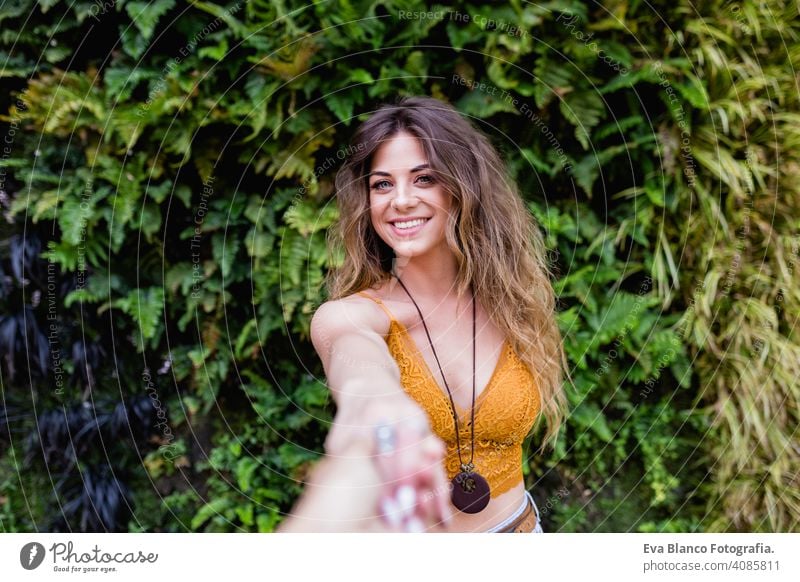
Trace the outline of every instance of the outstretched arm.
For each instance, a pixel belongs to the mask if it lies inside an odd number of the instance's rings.
[[[425,411],[402,390],[398,368],[383,339],[387,324],[384,314],[372,306],[350,300],[339,300],[323,304],[314,315],[311,326],[312,341],[322,361],[328,384],[337,405],[337,413],[325,444],[326,456],[318,463],[302,497],[279,531],[389,531],[442,530],[450,515],[448,496],[449,487],[442,464],[445,446],[432,432]],[[382,454],[376,448],[376,428],[382,425],[385,434],[394,434],[394,449]]]

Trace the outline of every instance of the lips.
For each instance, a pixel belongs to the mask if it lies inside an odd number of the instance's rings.
[[[415,219],[403,219],[390,222],[392,230],[397,236],[406,237],[414,235],[422,229],[428,223],[430,219],[425,217],[419,217]],[[422,220],[422,222],[411,227],[403,228],[398,228],[397,223],[403,223],[414,222],[418,220]]]
[[[422,219],[425,220],[429,220],[430,218],[431,217],[418,216],[414,216],[412,217],[406,217],[395,219],[388,221],[389,223],[393,224],[405,222],[410,222],[416,220]]]

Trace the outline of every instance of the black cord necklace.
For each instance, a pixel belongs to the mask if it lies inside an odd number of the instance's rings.
[[[457,448],[461,471],[452,479],[451,500],[454,506],[463,512],[472,514],[480,512],[488,505],[490,498],[490,488],[486,479],[476,471],[473,462],[474,454],[475,372],[476,358],[475,349],[476,305],[473,291],[472,304],[473,326],[473,376],[471,416],[471,438],[470,459],[468,463],[464,463],[461,453],[460,440],[460,429],[455,404],[423,317],[422,312],[406,287],[397,275],[393,274],[408,295],[418,312],[430,344],[431,349],[443,379],[450,400],[455,426]]]

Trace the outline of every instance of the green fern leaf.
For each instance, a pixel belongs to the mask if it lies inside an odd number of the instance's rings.
[[[135,0],[126,3],[125,8],[127,13],[131,18],[145,41],[149,41],[152,36],[159,19],[175,5],[175,0],[153,0],[149,2],[145,1]]]

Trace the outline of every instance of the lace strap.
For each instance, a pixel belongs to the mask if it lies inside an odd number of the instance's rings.
[[[396,321],[392,314],[389,310],[381,300],[366,293],[362,291],[359,291],[358,294],[368,298],[377,303],[383,310],[387,315],[391,321]]]

